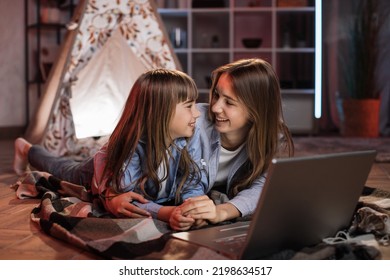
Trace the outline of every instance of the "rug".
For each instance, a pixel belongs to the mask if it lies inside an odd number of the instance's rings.
[[[390,138],[383,137],[377,138],[363,138],[341,137],[334,136],[330,137],[316,136],[302,136],[298,137],[293,137],[295,148],[295,156],[304,156],[317,154],[321,154],[343,152],[351,151],[368,150],[373,149],[377,151],[376,162],[390,162]]]

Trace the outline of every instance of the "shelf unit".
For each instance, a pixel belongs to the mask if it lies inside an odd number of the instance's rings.
[[[257,57],[263,58],[272,64],[279,77],[282,91],[285,118],[292,132],[299,133],[312,133],[316,129],[314,109],[316,100],[315,92],[316,82],[315,68],[316,56],[316,5],[315,1],[305,0],[205,0],[157,0],[158,10],[170,37],[172,44],[185,72],[192,76],[197,84],[201,95],[199,101],[207,101],[208,91],[210,84],[210,74],[212,70],[219,66],[240,58]],[[245,47],[241,41],[245,38],[262,38],[260,47],[250,48]]]
[[[76,4],[77,0],[24,0],[25,10],[25,72],[26,94],[26,123],[28,123],[30,118],[31,108],[35,108],[36,104],[41,96],[45,81],[49,73],[51,67],[56,58],[59,47],[66,30],[65,23],[69,22]]]

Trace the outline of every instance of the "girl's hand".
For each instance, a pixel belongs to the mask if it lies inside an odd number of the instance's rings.
[[[217,210],[215,204],[207,195],[203,195],[205,196],[193,197],[186,200],[180,207],[182,212],[184,216],[189,216],[196,220],[207,220],[213,223],[217,223]],[[199,221],[195,224],[199,226],[204,225],[205,221]]]
[[[181,205],[181,209],[184,216],[190,216],[196,220],[205,220],[210,223],[214,224],[236,218],[241,216],[241,214],[237,208],[232,204],[227,202],[220,204],[216,206],[212,200],[208,196],[204,195],[206,196],[192,197],[188,199]],[[203,222],[199,221],[199,225],[204,225]]]
[[[194,229],[196,229],[209,225],[209,222],[206,220],[200,219],[195,220],[195,223],[193,224],[191,228]]]
[[[171,214],[169,220],[170,227],[174,230],[181,231],[189,230],[195,222],[195,221],[192,217],[188,216],[183,216],[181,208],[181,206],[177,206]]]
[[[138,207],[131,202],[134,201],[138,201],[142,203],[147,203],[148,201],[141,195],[133,192],[129,192],[116,195],[111,193],[107,189],[106,194],[107,198],[105,200],[106,207],[108,211],[109,211],[117,217],[125,217],[134,218],[151,217],[150,213]]]

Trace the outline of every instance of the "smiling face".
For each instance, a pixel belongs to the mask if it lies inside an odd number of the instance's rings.
[[[211,109],[215,117],[215,128],[221,133],[222,145],[226,148],[234,148],[242,144],[247,137],[249,129],[249,115],[246,106],[238,100],[237,96],[233,90],[229,76],[226,73],[221,75],[212,95],[211,104]]]
[[[200,116],[200,112],[198,110],[195,105],[195,101],[191,100],[187,100],[187,101],[176,104],[176,108],[174,114],[171,119],[169,129],[171,138],[174,139],[181,137],[190,137],[193,135],[195,127],[196,119]]]

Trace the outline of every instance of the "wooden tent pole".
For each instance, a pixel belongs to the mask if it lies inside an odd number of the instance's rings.
[[[88,0],[80,0],[79,3],[75,9],[71,22],[78,24],[77,28],[71,30],[67,30],[63,43],[61,45],[57,59],[54,64],[47,81],[42,95],[40,99],[34,115],[32,119],[29,123],[25,134],[25,138],[32,143],[37,144],[41,141],[47,127],[49,118],[53,110],[54,102],[59,97],[62,82],[69,62],[70,56],[78,31],[79,25],[82,21],[83,16],[88,2]]]

